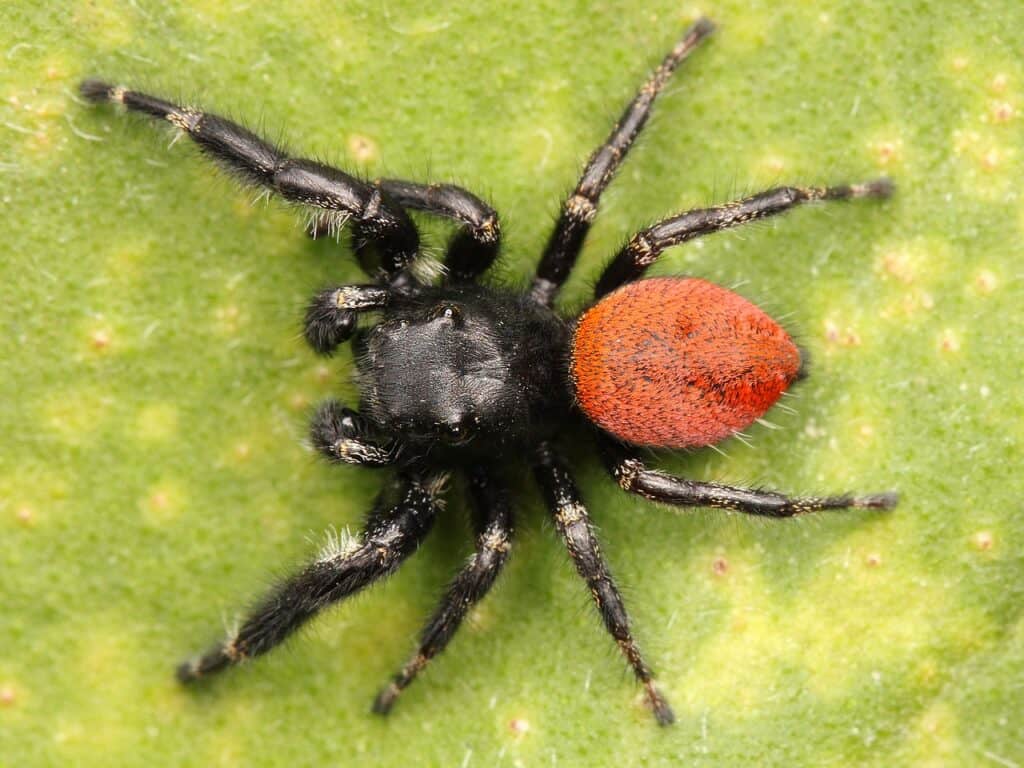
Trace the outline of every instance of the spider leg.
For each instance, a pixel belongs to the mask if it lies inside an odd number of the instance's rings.
[[[645,662],[630,632],[630,622],[620,594],[601,554],[595,532],[576,486],[564,463],[548,444],[542,444],[538,449],[535,473],[558,530],[565,541],[570,555],[579,574],[585,580],[598,607],[605,626],[617,643],[643,686],[658,723],[665,726],[674,722],[674,715],[669,705],[655,685],[651,671]]]
[[[313,446],[332,462],[350,464],[368,467],[380,467],[394,465],[399,458],[400,447],[397,441],[390,439],[383,443],[375,439],[373,426],[357,412],[344,407],[337,400],[329,400],[320,404],[312,421],[310,434]]]
[[[814,512],[854,508],[888,510],[898,503],[898,495],[894,492],[860,495],[848,494],[826,497],[792,497],[774,491],[738,488],[714,483],[687,480],[648,468],[636,453],[606,438],[602,438],[600,444],[602,456],[608,470],[624,490],[656,502],[687,507],[711,507],[730,510],[751,515],[779,518],[790,517]]]
[[[415,551],[432,526],[437,510],[436,479],[407,476],[400,479],[397,502],[388,505],[380,496],[360,536],[328,547],[319,557],[285,580],[261,600],[245,619],[237,631],[202,655],[184,662],[176,671],[181,682],[191,682],[271,650],[321,610],[395,571],[404,559]]]
[[[741,200],[710,208],[692,210],[664,220],[637,233],[606,267],[595,288],[595,296],[599,297],[622,285],[640,277],[665,249],[701,236],[740,225],[747,222],[781,214],[799,205],[821,201],[847,200],[857,198],[885,198],[891,196],[893,185],[889,179],[881,178],[866,183],[831,187],[783,187],[770,190]]]
[[[461,225],[450,240],[446,255],[446,282],[453,283],[471,282],[495,261],[500,247],[500,225],[496,211],[480,198],[467,190],[451,184],[424,184],[402,180],[382,179],[374,182],[389,198],[406,209],[416,210],[451,220]],[[310,231],[311,236],[318,237],[327,232],[326,222],[330,219],[320,218]]]
[[[714,28],[710,20],[701,17],[685,34],[641,88],[620,118],[605,142],[592,154],[574,191],[564,202],[561,215],[550,237],[538,267],[530,292],[535,300],[547,306],[551,305],[558,291],[567,278],[578,256],[591,223],[595,217],[600,196],[612,179],[647,120],[655,99],[678,66]]]
[[[84,80],[80,86],[81,94],[94,103],[109,102],[121,104],[127,109],[165,120],[191,138],[201,149],[245,182],[265,187],[289,201],[329,211],[333,227],[352,217],[357,241],[365,246],[371,245],[380,251],[382,268],[389,277],[395,277],[417,253],[419,242],[417,230],[406,212],[383,192],[337,169],[309,160],[288,157],[283,151],[244,128],[222,117],[96,80]]]
[[[453,283],[470,282],[487,269],[496,259],[500,246],[500,227],[497,214],[494,209],[474,194],[458,186],[447,184],[435,184],[427,185],[399,180],[384,179],[379,182],[384,191],[407,209],[418,210],[451,219],[462,224],[449,243],[446,255],[446,282]]]
[[[440,603],[422,631],[417,650],[387,686],[380,691],[373,705],[374,712],[387,715],[401,693],[427,665],[430,660],[445,649],[471,608],[489,591],[507,558],[513,531],[512,512],[505,489],[497,485],[489,472],[479,465],[468,471],[477,539],[475,552],[449,585]]]

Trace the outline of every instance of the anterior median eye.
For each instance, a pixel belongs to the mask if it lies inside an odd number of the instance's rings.
[[[443,304],[437,306],[432,313],[432,319],[446,319],[455,322],[461,321],[462,317],[461,310],[456,306],[452,304]]]
[[[451,422],[441,425],[441,431],[446,442],[457,445],[467,442],[473,437],[474,432],[472,420],[464,417],[457,421]]]

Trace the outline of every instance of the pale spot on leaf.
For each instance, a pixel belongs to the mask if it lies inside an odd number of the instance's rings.
[[[143,407],[140,411],[136,421],[136,431],[138,436],[144,439],[154,441],[164,441],[169,439],[177,433],[178,427],[178,409],[170,403],[154,403]]]
[[[718,556],[712,561],[711,568],[713,574],[717,576],[722,576],[726,575],[729,569],[729,561],[723,556]]]
[[[151,487],[140,503],[140,508],[145,520],[152,525],[162,525],[177,518],[185,506],[185,494],[181,487],[172,481],[168,480]]]
[[[237,305],[230,304],[215,309],[215,328],[219,333],[232,335],[237,333],[243,320],[241,311]]]
[[[376,162],[379,158],[379,151],[377,143],[372,139],[364,135],[358,134],[353,134],[348,137],[347,143],[347,147],[350,154],[360,165],[367,165]]]
[[[825,337],[826,341],[833,345],[848,347],[856,347],[862,345],[862,339],[859,333],[853,328],[849,326],[842,327],[835,321],[830,319],[826,319],[825,324]]]
[[[908,284],[912,282],[922,259],[919,253],[913,253],[906,249],[898,249],[885,252],[880,257],[876,268],[883,277],[890,276],[900,281]]]
[[[1010,121],[1015,115],[1015,111],[1013,106],[1007,102],[994,102],[990,110],[990,115],[993,122],[998,123],[1005,123]]]
[[[991,270],[983,269],[977,275],[974,283],[976,288],[979,293],[986,294],[992,293],[996,289],[998,282],[996,275]]]
[[[79,444],[85,438],[96,431],[106,417],[113,402],[110,397],[85,391],[72,391],[55,394],[43,407],[44,414],[43,418],[46,425],[68,443]]]
[[[950,353],[954,353],[959,351],[961,347],[961,342],[957,333],[951,329],[945,329],[940,335],[938,342],[939,349],[943,352]]]
[[[979,551],[987,551],[992,549],[994,545],[994,536],[990,531],[982,530],[972,535],[971,539],[971,543],[974,548]]]
[[[903,143],[902,139],[895,138],[879,139],[869,144],[869,148],[874,156],[876,164],[881,167],[887,167],[902,162],[903,156]]]
[[[92,349],[100,352],[106,350],[110,347],[112,340],[112,334],[110,330],[106,328],[98,328],[89,333],[89,344]]]

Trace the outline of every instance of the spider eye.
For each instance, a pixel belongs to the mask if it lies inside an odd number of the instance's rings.
[[[462,419],[444,424],[441,427],[444,440],[450,444],[459,445],[466,443],[474,436],[474,425],[472,420],[468,418],[462,418]]]
[[[436,306],[431,314],[431,319],[445,319],[457,322],[461,321],[462,315],[461,310],[456,306],[452,304],[443,304]]]

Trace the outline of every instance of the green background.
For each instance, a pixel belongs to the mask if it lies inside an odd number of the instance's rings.
[[[293,3],[271,10],[240,2],[20,2],[0,8],[0,324],[0,765],[851,765],[1024,765],[1024,518],[1021,504],[1024,206],[1019,191],[1024,165],[1024,7],[1015,0],[984,2],[598,2]],[[526,283],[565,191],[648,70],[701,10],[722,26],[670,83],[646,134],[608,194],[562,306],[579,307],[604,262],[633,230],[683,207],[709,204],[785,181],[816,184],[892,175],[900,187],[894,200],[817,207],[670,251],[653,272],[695,274],[732,286],[784,319],[814,355],[813,376],[750,439],[662,462],[683,475],[806,492],[901,490],[904,502],[890,515],[854,512],[772,523],[707,511],[677,512],[623,496],[583,448],[571,452],[643,647],[680,719],[673,729],[657,729],[544,514],[525,467],[518,475],[519,535],[507,572],[458,637],[384,720],[368,713],[371,697],[405,658],[441,587],[470,549],[462,501],[455,501],[429,541],[396,577],[319,620],[285,649],[195,691],[173,682],[172,664],[207,643],[270,580],[314,552],[327,528],[356,525],[382,480],[371,471],[323,465],[303,445],[309,406],[328,395],[354,400],[348,351],[324,363],[301,343],[300,314],[314,288],[362,279],[345,247],[305,239],[291,210],[258,204],[166,132],[75,100],[78,79],[95,74],[241,117],[294,148],[366,173],[460,182],[487,195],[504,217],[504,280]],[[428,244],[443,248],[446,228],[424,221]]]

